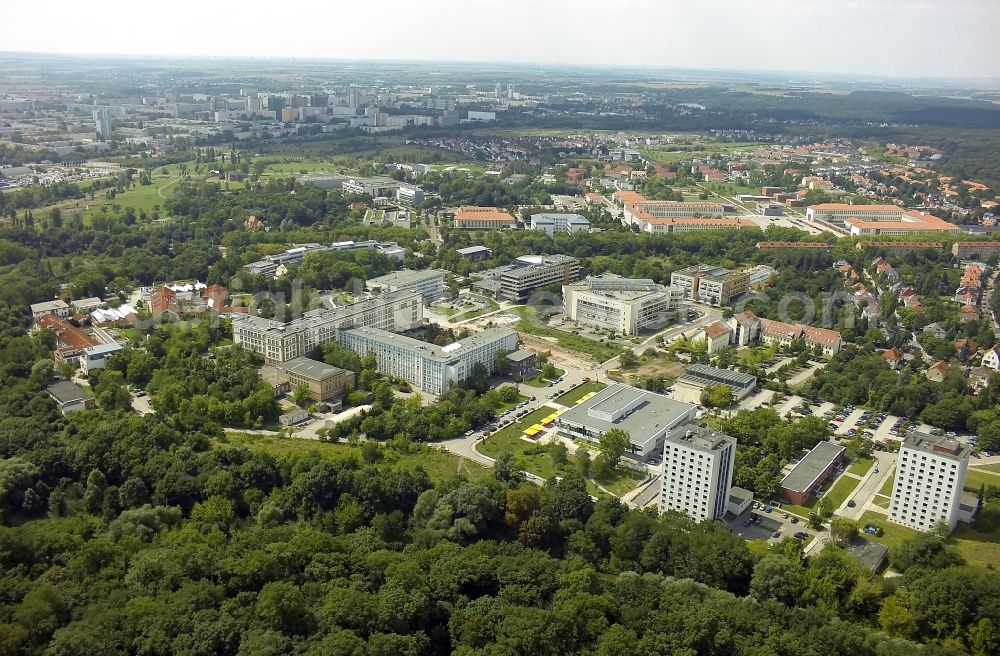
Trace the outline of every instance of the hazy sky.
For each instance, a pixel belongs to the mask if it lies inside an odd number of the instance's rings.
[[[0,51],[363,59],[395,59],[576,64],[823,72],[901,76],[1000,77],[1000,57],[996,50],[996,29],[1000,15],[1000,0],[485,0],[275,1],[169,0],[163,3],[114,0],[0,0]]]

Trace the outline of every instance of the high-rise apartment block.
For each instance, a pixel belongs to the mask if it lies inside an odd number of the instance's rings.
[[[941,524],[946,524],[950,530],[954,528],[960,517],[962,496],[971,448],[953,438],[942,437],[916,432],[903,440],[900,448],[889,510],[889,520],[919,531],[929,531]]]
[[[692,423],[688,423],[672,429],[664,440],[663,472],[659,505],[660,512],[671,510],[682,512],[697,521],[720,519],[725,514],[733,476],[736,447],[735,438]]]

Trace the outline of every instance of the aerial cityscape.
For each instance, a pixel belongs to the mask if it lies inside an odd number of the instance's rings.
[[[1000,655],[1000,226],[1000,62],[986,46],[1000,7],[972,0],[909,3],[897,26],[889,3],[762,2],[758,5],[628,3],[635,32],[629,54],[619,9],[585,2],[572,15],[514,0],[510,6],[389,6],[384,33],[360,7],[319,9],[299,32],[281,7],[180,5],[146,41],[131,33],[134,6],[112,1],[103,17],[70,3],[0,9],[0,643],[0,654],[22,655],[696,655]],[[836,53],[796,48],[819,20],[837,35]],[[898,45],[869,42],[888,29],[908,30]],[[691,39],[717,25],[720,39]],[[544,31],[561,20],[572,35]]]

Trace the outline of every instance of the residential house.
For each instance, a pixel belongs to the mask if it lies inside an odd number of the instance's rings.
[[[943,382],[948,374],[949,366],[947,362],[941,361],[936,361],[929,366],[925,372],[925,377],[932,382]]]
[[[998,344],[988,350],[984,355],[981,363],[983,367],[986,367],[994,371],[1000,371],[1000,344]]]
[[[959,319],[961,323],[967,323],[971,321],[977,321],[982,317],[982,313],[978,307],[974,305],[962,305],[959,311]]]
[[[893,370],[898,370],[904,363],[903,352],[898,347],[894,347],[883,352],[883,357]]]

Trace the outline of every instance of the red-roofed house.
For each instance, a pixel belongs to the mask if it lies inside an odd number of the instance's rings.
[[[943,382],[946,377],[949,370],[949,366],[947,362],[941,361],[936,361],[929,366],[925,372],[925,377],[932,382]]]
[[[153,317],[158,317],[165,312],[170,313],[177,317],[182,313],[177,298],[177,293],[164,285],[154,291],[151,296],[150,303],[150,312]]]
[[[961,323],[965,323],[977,320],[981,318],[982,314],[978,307],[974,305],[963,305],[959,311],[959,318]]]
[[[730,342],[731,331],[729,327],[719,321],[706,327],[704,331],[707,342],[708,349],[707,350],[708,354],[713,354],[727,347]]]
[[[893,347],[893,348],[886,350],[883,355],[884,358],[891,367],[895,370],[899,369],[904,362],[903,353],[898,347]]]

